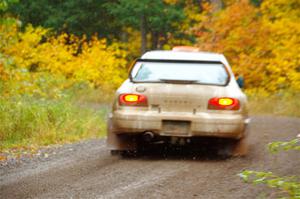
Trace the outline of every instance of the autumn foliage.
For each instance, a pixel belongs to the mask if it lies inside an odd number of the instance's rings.
[[[295,107],[299,106],[300,76],[300,0],[264,0],[255,5],[249,0],[223,0],[223,7],[218,10],[209,1],[181,0],[153,1],[146,0],[132,1],[122,1],[124,6],[114,7],[119,1],[105,1],[101,2],[95,0],[88,3],[76,1],[63,1],[58,5],[53,6],[51,0],[45,0],[49,5],[36,0],[28,1],[0,0],[0,140],[5,140],[7,146],[13,144],[39,138],[45,144],[74,140],[99,135],[98,130],[89,130],[102,123],[101,131],[105,128],[103,114],[95,113],[93,108],[86,110],[77,104],[81,97],[93,98],[93,102],[100,102],[112,93],[127,77],[127,70],[132,60],[140,55],[141,46],[148,49],[159,48],[168,50],[177,45],[188,45],[197,46],[200,50],[224,53],[236,74],[244,76],[246,88],[251,104],[251,110],[272,110],[266,112],[299,116],[299,112]],[[48,17],[31,19],[29,13],[40,9],[52,11]],[[90,23],[93,13],[88,10],[100,7],[104,18]],[[18,21],[8,9],[9,5],[14,5],[18,15],[22,21]],[[51,29],[40,26],[51,22],[55,24]],[[137,8],[135,17],[130,9],[134,4]],[[90,4],[87,8],[81,10],[82,4]],[[68,14],[68,23],[61,21]],[[73,138],[69,140],[70,132],[75,132]],[[274,95],[266,101],[265,95]],[[60,8],[70,8],[61,13]],[[81,18],[86,24],[78,24]],[[39,16],[43,17],[45,13],[41,11]],[[141,12],[146,15],[140,18]],[[57,16],[51,13],[56,11]],[[283,102],[289,105],[282,106]],[[88,90],[90,94],[84,94]],[[78,12],[74,12],[75,7]],[[273,103],[268,102],[273,99]]]
[[[247,89],[262,89],[266,92],[273,93],[287,89],[295,91],[300,91],[300,50],[299,46],[300,40],[300,4],[298,0],[264,0],[261,5],[257,6],[246,0],[235,1],[227,0],[224,4],[224,8],[218,11],[212,8],[211,4],[205,3],[200,6],[202,10],[198,9],[197,5],[191,1],[187,1],[183,4],[185,19],[179,22],[174,21],[174,26],[181,32],[182,38],[171,33],[164,36],[164,40],[169,39],[161,48],[169,49],[176,45],[188,44],[198,46],[201,50],[224,53],[229,60],[235,73],[244,76]],[[95,36],[90,38],[75,36],[71,34],[62,33],[58,35],[48,29],[27,25],[23,32],[17,25],[1,24],[0,53],[0,77],[5,85],[9,80],[13,80],[9,85],[17,84],[12,88],[22,92],[41,92],[34,86],[47,77],[67,80],[67,85],[61,84],[61,86],[65,86],[80,82],[85,82],[94,87],[100,88],[107,91],[115,89],[126,77],[126,70],[131,58],[136,57],[140,47],[138,38],[139,33],[134,30],[124,27],[125,32],[128,36],[127,42],[109,41]],[[173,5],[180,1],[170,1]],[[147,37],[151,41],[151,33]],[[18,80],[23,83],[18,84]]]
[[[106,39],[101,39],[94,37],[87,42],[86,37],[80,38],[73,35],[61,34],[57,36],[51,35],[50,31],[41,27],[34,28],[28,25],[22,33],[16,25],[1,25],[0,28],[6,31],[1,31],[1,52],[2,59],[0,71],[3,87],[6,93],[19,94],[31,94],[48,95],[50,87],[55,90],[58,91],[71,86],[76,83],[85,83],[94,88],[98,87],[107,91],[114,89],[122,82],[126,74],[125,66],[127,66],[126,53],[121,47],[121,44],[117,43],[107,44]]]
[[[260,7],[256,7],[247,1],[239,1],[229,2],[225,9],[213,14],[208,6],[201,16],[200,23],[193,27],[192,31],[197,37],[197,45],[203,50],[214,51],[224,53],[232,65],[235,72],[245,77],[247,84],[247,88],[262,88],[269,92],[274,92],[284,89],[300,90],[300,50],[299,46],[300,42],[300,27],[299,23],[300,19],[300,2],[296,0],[287,1],[283,0],[264,0]]]

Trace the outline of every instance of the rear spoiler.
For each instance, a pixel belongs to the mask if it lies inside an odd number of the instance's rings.
[[[199,63],[216,64],[223,64],[224,66],[224,63],[220,61],[213,61],[191,60],[182,60],[166,59],[138,59],[134,62],[142,61],[140,62],[158,62],[175,63]]]

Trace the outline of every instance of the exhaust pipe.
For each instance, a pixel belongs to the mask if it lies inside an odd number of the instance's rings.
[[[150,132],[145,132],[143,135],[143,140],[147,142],[149,142],[153,140],[154,138],[154,134],[153,133],[149,131]]]

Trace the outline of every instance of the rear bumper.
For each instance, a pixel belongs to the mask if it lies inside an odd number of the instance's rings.
[[[199,113],[195,114],[187,113],[160,113],[147,111],[142,113],[133,112],[129,111],[118,110],[109,116],[111,126],[110,129],[111,133],[122,134],[137,134],[145,132],[150,131],[159,136],[175,136],[182,137],[205,136],[221,137],[234,138],[239,138],[243,136],[246,126],[249,121],[247,117],[240,114],[208,113]],[[164,127],[164,121],[184,121],[189,123],[188,127],[185,131],[179,132],[166,131]]]

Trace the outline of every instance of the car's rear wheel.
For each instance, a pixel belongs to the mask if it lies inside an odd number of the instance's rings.
[[[224,142],[222,146],[220,146],[217,152],[217,153],[219,156],[230,157],[243,157],[247,155],[248,153],[248,144],[247,137],[243,137],[237,140],[233,139],[228,140],[225,142]]]
[[[133,157],[137,156],[138,152],[137,150],[111,150],[110,153],[112,156],[116,156],[127,157]]]
[[[122,150],[111,150],[110,153],[112,156],[117,156],[121,155],[124,151]]]
[[[247,137],[244,137],[234,142],[232,150],[232,156],[235,157],[243,157],[247,155],[248,154],[249,146],[247,139]]]

